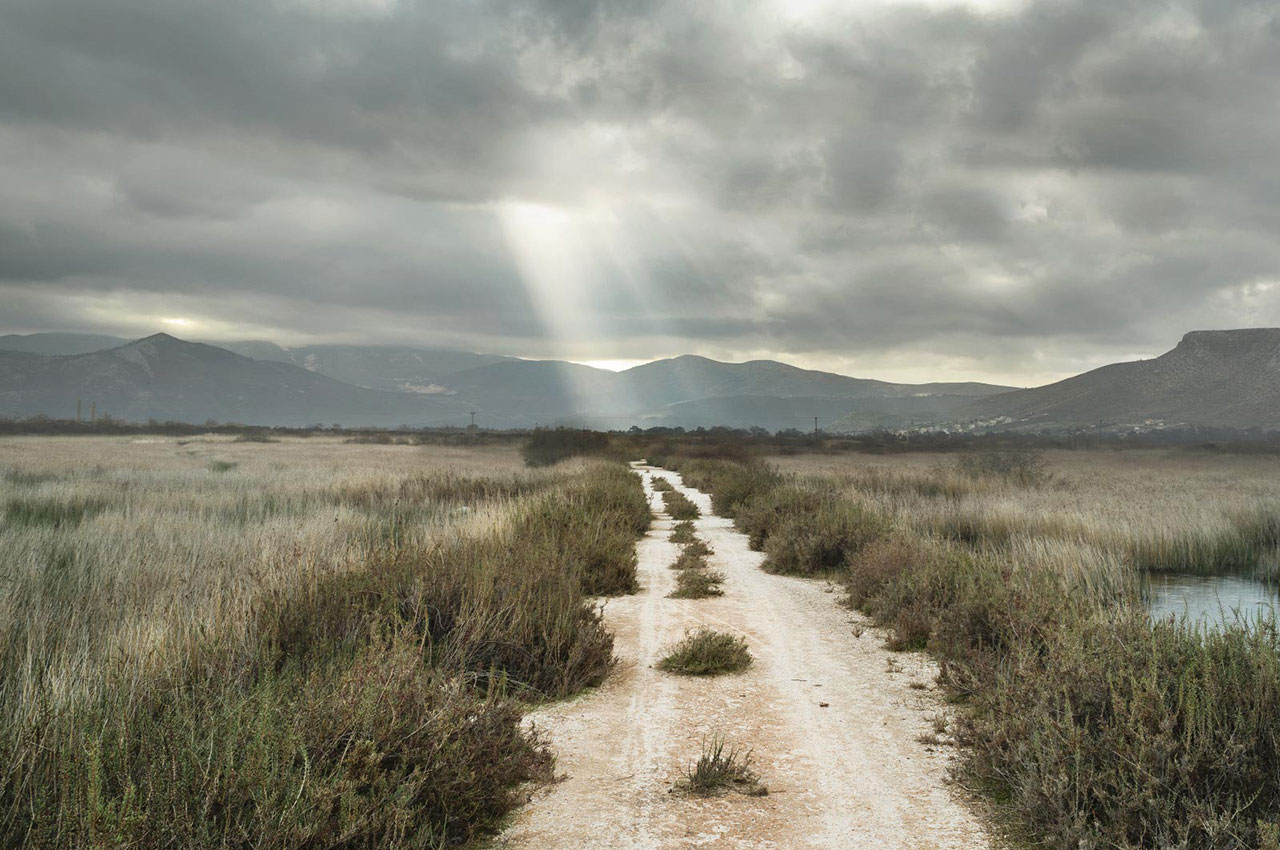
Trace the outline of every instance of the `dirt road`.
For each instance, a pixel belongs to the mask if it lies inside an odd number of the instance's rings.
[[[825,583],[766,574],[758,568],[762,559],[728,520],[712,515],[709,497],[683,485],[676,473],[637,465],[656,512],[663,508],[648,483],[653,475],[668,479],[702,509],[696,533],[712,547],[711,567],[725,573],[724,597],[689,601],[669,599],[678,547],[666,540],[673,521],[663,513],[638,545],[641,593],[608,601],[604,616],[615,636],[619,667],[599,690],[534,712],[532,720],[549,736],[563,781],[539,790],[495,843],[502,848],[799,848],[969,850],[990,845],[983,828],[945,781],[950,747],[922,743],[943,710],[933,682],[936,671],[924,655],[891,653],[883,648],[883,634],[868,627],[857,637],[863,619],[838,605],[838,595]],[[670,790],[713,732],[753,751],[753,764],[770,791],[766,797],[729,796],[703,800],[673,794]],[[700,624],[745,636],[756,661],[745,673],[704,679],[674,676],[655,669],[664,648]]]

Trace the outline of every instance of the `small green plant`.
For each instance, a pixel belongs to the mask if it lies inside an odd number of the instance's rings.
[[[703,569],[708,566],[705,556],[689,552],[686,547],[671,565],[671,569],[686,571]]]
[[[663,493],[663,500],[666,511],[673,518],[677,520],[691,520],[696,519],[700,516],[700,512],[696,505],[682,493],[676,490]]]
[[[737,791],[752,796],[767,796],[768,790],[751,767],[751,750],[743,751],[728,745],[722,735],[716,735],[704,742],[702,753],[686,772],[685,778],[675,785],[677,790],[696,796],[713,796],[731,791]]]
[[[694,540],[686,544],[683,551],[693,556],[704,556],[712,554],[712,550],[704,541],[695,538]]]
[[[215,460],[210,463],[209,466],[210,470],[216,473],[223,473],[228,472],[234,469],[239,465],[235,462]]]
[[[692,599],[705,598],[724,595],[719,586],[724,580],[724,575],[717,571],[713,571],[697,569],[687,569],[680,572],[677,577],[677,589],[669,595],[670,598],[685,599]]]
[[[707,676],[741,671],[750,665],[753,660],[744,638],[708,629],[702,628],[685,635],[658,664],[660,670],[672,673],[696,676]]]
[[[674,491],[673,485],[665,478],[654,476],[651,482],[651,487],[654,492],[665,493]]]
[[[679,544],[688,544],[695,540],[693,523],[686,520],[678,523],[674,526],[668,539],[671,542]]]

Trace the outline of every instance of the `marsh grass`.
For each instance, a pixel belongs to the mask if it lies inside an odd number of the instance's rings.
[[[1044,452],[1036,450],[1006,450],[1002,451],[971,451],[960,454],[955,461],[956,472],[965,477],[980,479],[998,479],[1023,487],[1033,487],[1048,483],[1053,474],[1048,470]]]
[[[772,490],[781,483],[781,478],[772,466],[757,460],[737,460],[693,458],[674,456],[667,462],[679,471],[687,485],[711,494],[713,508],[716,513],[731,518],[736,517],[740,506],[750,501],[758,495]]]
[[[765,796],[769,792],[752,767],[752,753],[728,745],[722,735],[716,735],[703,743],[702,752],[696,761],[687,769],[685,777],[675,786],[675,790],[695,796],[707,797],[735,791],[751,796]]]
[[[108,501],[104,498],[75,494],[65,497],[44,497],[10,498],[4,502],[3,524],[10,526],[57,529],[77,525],[103,512],[108,506]]]
[[[651,487],[654,492],[663,493],[671,492],[676,488],[664,477],[654,475],[651,481]]]
[[[696,505],[682,493],[673,489],[663,493],[663,501],[666,512],[674,519],[681,521],[694,520],[700,516],[700,512]]]
[[[866,504],[841,498],[837,493],[804,483],[792,483],[758,495],[753,500],[739,506],[737,524],[747,535],[751,547],[765,552],[767,556],[763,566],[767,571],[794,575],[818,575],[839,570],[864,547],[888,532],[891,523],[885,515]]]
[[[693,676],[706,676],[737,672],[746,669],[753,661],[744,638],[704,628],[685,634],[683,639],[673,646],[658,664],[659,669],[667,672]]]
[[[684,599],[696,599],[723,596],[723,591],[719,585],[723,583],[725,576],[722,572],[703,569],[687,569],[678,572],[676,590],[669,594],[669,598]]]
[[[1143,569],[1264,574],[1275,565],[1280,471],[1273,459],[1212,459],[1149,451],[1073,455],[1047,453],[1042,476],[967,470],[946,456],[779,460],[786,473],[736,503],[737,524],[775,563],[800,574],[834,571],[842,576],[852,604],[888,630],[893,649],[927,649],[938,658],[947,699],[964,707],[946,732],[964,747],[960,769],[968,783],[1002,800],[1039,845],[1060,848],[1178,847],[1193,850],[1269,847],[1280,834],[1280,789],[1273,777],[1280,760],[1280,640],[1274,619],[1213,629],[1149,620],[1141,605],[1139,574]],[[742,480],[739,464],[698,460],[698,472],[681,467],[690,484]]]
[[[0,441],[0,462],[26,463],[3,479],[0,543],[8,569],[0,608],[0,845],[33,847],[456,846],[484,833],[514,804],[514,784],[547,775],[550,757],[521,724],[522,702],[563,696],[600,681],[612,665],[612,639],[586,596],[634,588],[634,540],[651,518],[636,476],[619,466],[579,461],[521,474],[515,455],[284,440],[274,445],[54,439]],[[208,475],[211,449],[239,464],[232,474]]]

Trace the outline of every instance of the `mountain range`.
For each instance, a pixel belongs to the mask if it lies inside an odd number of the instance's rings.
[[[809,370],[770,360],[726,363],[691,355],[659,360],[616,373],[574,363],[402,346],[325,345],[287,348],[265,341],[197,343],[159,334],[139,340],[76,334],[0,335],[0,416],[72,416],[78,399],[120,419],[238,422],[267,425],[345,424],[387,427],[466,425],[474,411],[476,424],[497,428],[563,424],[587,427],[715,426],[812,429],[815,416],[824,431],[853,432],[882,428],[937,427],[962,430],[1062,430],[1105,423],[1109,427],[1157,428],[1184,425],[1280,427],[1280,328],[1189,332],[1172,351],[1151,360],[1112,364],[1044,387],[1024,390],[979,383],[899,384]]]
[[[1280,327],[1228,330],[1187,332],[1175,348],[1153,359],[1112,364],[1042,387],[1008,392],[976,401],[957,413],[959,417],[986,428],[1045,430],[1100,424],[1108,428],[1142,428],[1188,426],[1280,427]]]

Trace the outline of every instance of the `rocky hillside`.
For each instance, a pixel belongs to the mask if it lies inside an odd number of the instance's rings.
[[[1154,359],[1112,364],[1044,387],[1014,391],[973,402],[956,416],[960,420],[984,426],[1031,428],[1055,428],[1090,425],[1164,427],[1183,425],[1206,425],[1236,427],[1280,428],[1280,328],[1188,332],[1174,349]]]

